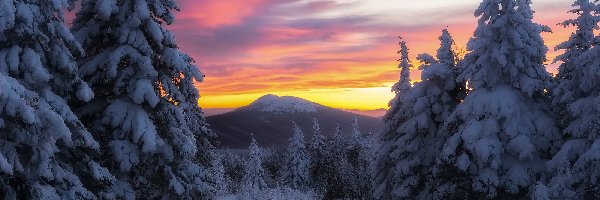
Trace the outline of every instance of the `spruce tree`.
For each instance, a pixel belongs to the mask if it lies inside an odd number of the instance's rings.
[[[332,199],[347,198],[350,193],[351,186],[348,179],[350,174],[350,168],[347,160],[346,153],[347,143],[342,135],[340,123],[336,121],[335,124],[335,131],[332,138],[328,141],[326,155],[326,163],[323,168],[326,174],[326,180],[327,188],[324,199]]]
[[[435,164],[445,141],[446,135],[440,130],[453,111],[460,100],[460,85],[456,80],[457,74],[453,48],[454,42],[448,31],[444,29],[439,39],[441,43],[435,58],[427,54],[422,54],[417,57],[421,62],[421,82],[416,83],[414,87],[405,95],[403,104],[407,106],[406,115],[406,121],[401,124],[396,131],[400,136],[397,140],[393,141],[393,145],[397,146],[397,150],[393,153],[394,161],[391,173],[394,181],[389,183],[391,199],[407,198],[417,196],[425,199],[430,198],[422,195],[427,195],[434,190],[430,171]]]
[[[563,131],[564,137],[567,138],[560,150],[548,164],[554,175],[548,187],[552,198],[571,199],[599,199],[600,185],[600,160],[598,156],[600,152],[599,125],[600,117],[598,103],[600,96],[600,77],[596,72],[599,68],[600,47],[594,41],[588,41],[592,35],[594,30],[598,29],[598,15],[597,4],[586,1],[576,1],[573,5],[577,8],[572,11],[580,14],[576,20],[571,20],[572,25],[577,26],[576,36],[572,36],[568,41],[562,44],[567,48],[562,57],[564,62],[560,70],[571,73],[562,77],[558,77],[560,82],[559,89],[569,92],[556,97],[555,101],[567,104],[566,114],[562,115],[567,117],[566,127]]]
[[[221,196],[226,195],[230,193],[228,185],[229,181],[227,175],[226,177],[225,170],[223,164],[223,156],[219,156],[219,157],[213,160],[212,163],[211,173],[212,173],[213,180],[215,187],[215,196]]]
[[[400,136],[396,129],[406,120],[406,113],[409,108],[404,103],[404,98],[410,91],[412,87],[410,81],[410,69],[412,66],[409,59],[408,49],[404,40],[399,43],[400,47],[398,54],[400,55],[398,68],[400,68],[400,80],[392,87],[392,91],[397,95],[389,102],[390,107],[384,117],[384,125],[380,134],[380,139],[382,140],[382,144],[380,148],[377,152],[374,171],[373,172],[373,194],[375,199],[390,199],[392,191],[392,182],[396,181],[393,175],[393,166],[397,161],[397,157],[391,153],[396,151],[398,147],[395,142]]]
[[[350,194],[350,198],[363,199],[372,197],[371,192],[372,181],[371,174],[371,165],[374,161],[374,157],[372,155],[372,150],[370,146],[369,139],[366,135],[361,133],[359,125],[358,118],[354,117],[351,124],[351,131],[346,154],[348,162],[351,168],[349,178],[352,194]]]
[[[316,191],[324,191],[326,187],[326,178],[327,174],[325,170],[326,170],[327,158],[326,160],[327,150],[326,137],[321,131],[319,122],[317,118],[313,118],[313,132],[312,141],[310,145],[309,151],[311,160],[310,171],[310,175],[312,184],[312,188]]]
[[[572,33],[567,41],[561,43],[555,47],[555,50],[564,50],[563,53],[555,58],[554,62],[562,62],[559,67],[557,77],[558,85],[555,89],[554,94],[553,105],[565,109],[565,104],[568,104],[581,97],[582,91],[577,86],[583,72],[581,69],[581,64],[576,60],[579,56],[594,46],[594,31],[599,29],[598,23],[600,18],[596,13],[596,4],[591,2],[588,0],[575,0],[572,5],[574,8],[568,12],[570,13],[577,14],[577,18],[566,20],[558,24],[564,27],[575,27],[576,31]],[[560,112],[560,114],[569,114]]]
[[[82,55],[82,48],[65,26],[63,12],[72,6],[73,1],[61,0],[31,1],[20,0],[0,1],[0,156],[0,199],[94,199],[93,188],[102,175],[110,177],[90,156],[96,152],[99,146],[74,113],[68,102],[88,102],[94,95],[78,74],[78,66],[74,58]]]
[[[553,92],[553,105],[559,117],[557,124],[564,129],[563,134],[566,139],[560,151],[553,156],[552,160],[547,163],[551,178],[548,185],[549,196],[556,199],[579,199],[584,198],[585,191],[592,191],[583,180],[581,174],[575,177],[575,172],[590,172],[584,169],[574,169],[572,164],[584,153],[585,149],[590,147],[593,140],[585,140],[590,132],[595,130],[592,122],[598,119],[590,99],[597,95],[597,89],[590,89],[597,87],[596,77],[588,75],[593,68],[589,68],[597,54],[592,53],[592,48],[596,48],[594,30],[599,29],[598,24],[600,17],[597,13],[597,5],[587,0],[577,0],[572,4],[574,8],[568,12],[577,14],[577,18],[566,20],[559,24],[565,27],[572,26],[577,29],[568,40],[558,45],[555,50],[564,50],[564,53],[558,56],[554,61],[561,61],[557,78],[558,85]],[[579,184],[579,188],[574,187]]]
[[[313,131],[313,135],[311,145],[311,149],[313,149],[315,151],[321,151],[323,150],[325,146],[326,138],[324,134],[322,133],[318,119],[313,117],[313,127],[312,125]]]
[[[174,23],[173,10],[179,10],[174,0],[155,1],[147,0],[108,0],[104,1],[84,0],[74,22],[72,30],[85,49],[86,56],[80,59],[80,74],[90,85],[97,97],[90,103],[79,105],[78,114],[100,141],[102,159],[117,179],[112,188],[127,188],[117,193],[117,197],[127,194],[134,194],[138,197],[151,198],[200,198],[213,194],[210,179],[207,174],[211,165],[214,134],[210,131],[197,104],[199,95],[193,83],[202,81],[203,75],[193,63],[193,58],[179,51],[173,34],[161,25]]]
[[[310,159],[307,151],[305,145],[304,139],[304,135],[302,131],[298,125],[292,120],[293,128],[293,134],[291,139],[290,137],[290,143],[287,149],[286,162],[283,174],[283,178],[285,183],[293,189],[306,190],[308,189],[310,176],[309,171],[310,163]]]
[[[401,110],[402,106],[402,96],[409,92],[411,88],[411,84],[410,69],[413,67],[409,58],[409,50],[407,46],[405,41],[400,37],[401,41],[399,43],[400,49],[397,53],[400,55],[398,68],[400,68],[400,77],[399,81],[392,86],[392,90],[395,94],[395,96],[389,103],[390,107],[384,116],[384,121],[386,121],[386,125],[384,126],[384,130],[387,130],[397,128],[399,122],[402,118],[402,114]],[[397,123],[390,123],[395,122]]]
[[[445,179],[444,183],[436,187],[442,198],[507,198],[526,195],[536,182],[536,178],[544,167],[544,161],[555,147],[554,143],[559,136],[553,117],[549,112],[549,107],[545,102],[545,90],[550,76],[544,69],[545,54],[547,50],[540,35],[547,28],[532,22],[532,13],[529,0],[484,0],[474,14],[479,17],[478,26],[467,47],[470,52],[465,58],[465,71],[459,76],[459,80],[467,81],[472,90],[447,121],[446,131],[450,134],[441,154],[441,162],[437,176]]]
[[[249,157],[246,166],[244,175],[241,181],[242,183],[241,189],[243,193],[251,194],[255,194],[263,189],[268,188],[264,180],[265,173],[263,167],[262,169],[261,153],[259,148],[253,136],[252,141],[249,150]]]
[[[361,134],[358,122],[358,118],[357,117],[353,117],[351,127],[351,134],[350,136],[351,140],[355,141],[359,141],[360,140],[360,136]]]

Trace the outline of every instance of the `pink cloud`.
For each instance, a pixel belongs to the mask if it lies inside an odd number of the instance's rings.
[[[416,56],[421,53],[434,53],[440,44],[437,39],[441,29],[448,27],[459,46],[464,46],[472,35],[477,19],[473,14],[474,8],[455,8],[444,11],[431,11],[436,13],[432,15],[433,22],[425,24],[402,24],[393,20],[381,21],[379,14],[363,15],[352,13],[331,17],[325,17],[319,14],[324,12],[341,11],[360,4],[345,4],[334,1],[317,1],[305,2],[301,0],[234,0],[228,1],[206,0],[180,0],[182,12],[177,14],[179,20],[169,28],[174,31],[183,50],[193,56],[207,77],[200,87],[204,95],[217,95],[325,88],[345,88],[380,87],[396,81],[398,77],[396,66],[397,36],[401,35],[408,43],[412,59],[416,67]],[[550,49],[559,42],[567,38],[570,30],[558,28],[555,24],[569,17],[566,13],[569,4],[540,7],[536,14],[536,21],[556,28],[554,34],[543,34]],[[419,70],[413,70],[412,80],[418,80],[420,75]],[[553,58],[557,53],[552,51],[548,55],[549,59]]]

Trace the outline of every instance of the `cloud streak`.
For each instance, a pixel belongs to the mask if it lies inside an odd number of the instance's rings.
[[[206,81],[199,85],[203,96],[201,103],[206,107],[226,107],[219,104],[223,96],[236,94],[235,99],[246,93],[252,98],[261,93],[304,91],[316,89],[346,89],[388,87],[399,78],[396,67],[397,36],[402,35],[408,43],[413,60],[420,53],[433,53],[439,44],[437,39],[441,29],[448,27],[459,45],[464,46],[471,35],[477,20],[472,14],[478,3],[471,0],[446,1],[428,0],[419,4],[406,0],[395,1],[383,0],[362,1],[356,0],[218,0],[180,0],[181,11],[175,24],[168,27],[175,33],[183,50],[194,57],[201,69],[207,76]],[[566,12],[569,8],[570,0],[534,1],[534,7],[537,11],[535,20],[544,24],[553,25],[569,17]],[[557,29],[555,25],[555,33],[544,35],[550,48],[566,38],[571,29]],[[370,106],[356,106],[357,109],[374,109],[386,107],[385,103],[374,103]],[[413,71],[413,80],[419,80],[419,71]],[[550,52],[549,59],[553,58],[557,52]]]

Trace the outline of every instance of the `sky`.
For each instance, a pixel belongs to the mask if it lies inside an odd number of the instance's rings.
[[[477,19],[473,14],[480,1],[472,0],[254,0],[178,0],[181,11],[176,13],[177,21],[168,27],[175,35],[182,50],[193,57],[206,77],[204,82],[197,84],[201,95],[199,103],[208,113],[221,112],[248,104],[262,95],[269,94],[296,96],[331,107],[379,114],[387,108],[388,102],[394,95],[389,88],[400,78],[397,66],[398,36],[402,36],[409,46],[414,68],[411,72],[412,81],[418,81],[420,76],[415,57],[423,52],[433,54],[439,46],[438,36],[443,28],[448,28],[459,48],[463,48],[472,35]],[[561,27],[555,24],[574,16],[567,13],[573,0],[533,0],[533,7],[536,12],[534,21],[552,27],[554,32],[543,35],[549,48],[548,60],[552,60],[559,52],[553,51],[555,45],[567,39],[573,29]],[[555,73],[557,64],[550,64],[548,71]]]

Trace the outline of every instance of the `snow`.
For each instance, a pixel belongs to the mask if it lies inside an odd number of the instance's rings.
[[[114,0],[97,0],[96,5],[96,12],[98,17],[103,20],[108,20],[112,12],[116,7],[116,1]]]
[[[296,190],[289,188],[282,187],[278,188],[272,188],[266,189],[250,194],[235,194],[221,195],[214,198],[217,200],[261,200],[265,199],[278,200],[288,200],[286,199],[293,200],[316,200],[323,199],[323,197],[311,191],[303,192],[305,191]]]
[[[135,142],[142,143],[142,152],[151,152],[156,150],[157,140],[157,133],[154,124],[150,119],[146,112],[137,105],[130,103],[126,100],[121,99],[114,102],[106,109],[104,121],[111,124],[115,128],[121,128],[122,131],[130,133],[132,135],[124,135],[120,137],[130,138]]]
[[[136,144],[131,144],[129,141],[125,140],[113,140],[109,145],[115,157],[115,160],[118,162],[120,171],[126,172],[131,170],[131,168],[139,162],[139,154],[136,148]]]
[[[4,173],[12,175],[13,173],[13,168],[12,166],[0,152],[0,171],[2,171]]]
[[[112,182],[116,181],[114,176],[108,171],[108,169],[101,166],[97,163],[92,161],[93,162],[89,162],[89,166],[92,173],[92,177],[96,180],[104,181],[108,181]]]
[[[542,184],[544,183],[538,182],[534,187],[531,195],[531,199],[534,200],[550,200],[549,196],[549,192],[547,187]]]
[[[159,100],[159,98],[155,91],[154,86],[149,79],[140,79],[135,82],[135,87],[132,88],[133,92],[130,92],[130,97],[133,101],[133,102],[137,104],[142,104],[145,100],[150,106],[154,107],[158,104]]]
[[[0,32],[4,32],[6,30],[10,28],[14,25],[15,15],[15,6],[9,1],[2,1],[0,7]]]
[[[92,90],[88,85],[87,83],[82,83],[79,87],[79,89],[76,94],[76,95],[80,101],[81,100],[85,102],[87,102],[91,101],[94,96],[94,94]]]
[[[267,112],[279,114],[307,113],[316,112],[319,107],[319,105],[300,98],[289,96],[284,96],[280,97],[275,95],[269,94],[261,97],[252,103],[247,106],[239,108],[245,110],[254,111]]]

